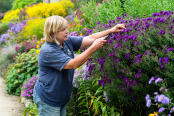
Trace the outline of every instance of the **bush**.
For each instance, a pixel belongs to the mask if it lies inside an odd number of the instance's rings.
[[[31,7],[27,7],[26,11],[27,17],[28,18],[44,18],[54,15],[58,15],[63,17],[67,15],[68,14],[67,10],[70,8],[74,7],[74,4],[69,0],[61,0],[63,1],[48,4],[44,3],[39,3],[38,5],[34,5]]]
[[[29,42],[31,41],[26,41],[25,43],[24,41],[20,47],[16,46],[15,49],[17,53],[29,52],[31,49],[36,48],[37,43]]]
[[[3,33],[7,32],[8,28],[9,28],[8,23],[2,23],[4,24],[0,23],[0,35],[5,34]]]
[[[139,0],[123,0],[125,1],[123,5],[125,13],[126,13],[131,16],[136,17],[144,17],[145,15],[145,18],[151,16],[152,16],[152,14],[157,12],[164,11],[174,11],[173,4],[174,6],[174,2],[170,0],[149,0],[147,1],[143,0],[145,1]]]
[[[46,20],[47,19],[30,19],[32,20],[28,20],[23,29],[20,33],[19,33],[17,38],[18,42],[22,42],[28,40],[29,40],[34,36],[36,36],[39,41],[43,36],[44,25]]]
[[[26,52],[22,54],[15,57],[15,64],[14,64],[10,67],[8,72],[7,73],[7,86],[6,88],[8,93],[11,94],[16,95],[20,95],[21,93],[21,89],[23,85],[23,83],[28,79],[32,79],[30,78],[34,75],[37,75],[38,71],[38,54],[36,54],[36,50],[33,49],[31,50],[27,53]]]
[[[1,21],[2,23],[11,22],[16,22],[19,18],[20,9],[15,9],[17,10],[12,10],[7,12],[4,17]]]
[[[23,1],[19,0],[14,0],[12,6],[13,4],[12,9],[12,10],[21,9],[22,7],[22,9],[26,7],[28,5],[34,4],[37,3],[42,2],[42,0],[21,0]]]
[[[174,74],[173,70],[174,68],[174,63],[173,49],[174,45],[173,38],[174,32],[173,27],[174,17],[173,12],[163,11],[159,13],[154,13],[153,17],[149,17],[145,19],[130,19],[130,17],[126,17],[122,18],[118,16],[116,20],[110,20],[107,25],[98,24],[99,26],[93,29],[93,33],[99,30],[104,30],[109,28],[118,23],[122,23],[126,24],[126,29],[119,33],[111,33],[108,39],[108,44],[102,49],[97,51],[88,62],[88,69],[89,73],[86,77],[100,77],[99,84],[104,87],[111,103],[118,109],[122,112],[124,116],[131,114],[135,115],[147,115],[153,111],[156,111],[157,106],[149,110],[146,108],[145,97],[147,93],[152,97],[153,92],[157,90],[158,86],[156,85],[149,85],[148,82],[151,77],[162,78],[165,82],[167,88],[173,88],[174,78],[173,80]],[[173,95],[173,90],[171,89],[170,93]],[[90,30],[87,34],[90,34]],[[170,102],[173,102],[172,98]],[[170,108],[173,106],[169,106]]]
[[[104,24],[107,24],[108,21],[111,20],[115,19],[117,16],[122,16],[123,12],[122,7],[121,9],[121,4],[120,0],[107,0],[105,3],[101,4],[100,3],[98,4],[97,5],[96,0],[92,0],[90,1],[85,5],[81,7],[81,9],[83,13],[82,17],[84,17],[84,19],[85,19],[83,23],[90,28],[95,27],[97,26],[97,22],[99,21]]]

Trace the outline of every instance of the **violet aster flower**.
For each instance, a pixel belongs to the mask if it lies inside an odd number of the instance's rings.
[[[170,113],[173,113],[174,111],[174,106],[172,109],[171,107]]]
[[[164,60],[164,64],[167,64],[169,61],[169,57],[166,57]]]
[[[165,32],[162,28],[159,33],[159,34],[164,35],[165,33]]]
[[[162,82],[163,80],[164,79],[159,78],[155,80],[156,85],[158,82]]]
[[[164,68],[165,65],[163,64],[161,64],[161,68]]]
[[[158,95],[158,93],[156,92],[154,92],[154,95]]]
[[[147,55],[147,52],[145,52],[144,55]]]
[[[158,102],[162,102],[164,100],[165,96],[162,94],[158,96]]]
[[[150,97],[148,93],[145,98],[147,102],[150,98]]]
[[[141,54],[140,54],[136,56],[137,58],[141,57]]]
[[[141,61],[141,59],[139,57],[137,60],[137,63],[140,63]]]
[[[163,104],[165,105],[169,104],[169,98],[168,97],[164,97],[164,99],[162,101]]]
[[[169,48],[168,51],[173,51],[173,48]]]
[[[149,84],[151,84],[153,80],[155,80],[153,76],[149,81]]]
[[[151,99],[147,100],[146,105],[148,107],[152,106],[151,105],[151,100],[149,100]]]
[[[158,112],[160,113],[164,111],[166,109],[163,107],[159,109]]]
[[[138,41],[134,44],[137,45],[139,44],[139,41]]]
[[[168,52],[167,51],[167,49],[164,49],[164,53]]]
[[[157,102],[158,100],[159,95],[156,95],[155,98],[155,100],[153,101]]]

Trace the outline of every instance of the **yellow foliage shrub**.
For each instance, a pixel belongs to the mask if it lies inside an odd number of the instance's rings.
[[[19,17],[20,9],[15,9],[17,10],[12,10],[6,13],[4,17],[1,21],[3,23],[9,22],[12,21],[14,22],[19,19]]]
[[[40,3],[36,5],[33,5],[33,7],[28,7],[26,10],[27,17],[26,18],[40,17],[44,18],[54,15],[64,16],[63,17],[67,15],[67,9],[69,8],[73,8],[74,6],[74,4],[70,1],[72,0],[61,0],[63,1],[48,4],[44,3]]]
[[[18,38],[16,39],[18,39],[18,43],[24,41],[31,39],[33,36],[37,36],[37,40],[40,40],[43,36],[44,26],[46,19],[44,18],[40,19],[42,18],[37,18],[39,19],[34,19],[28,20],[28,21],[24,27],[24,29],[18,34]]]

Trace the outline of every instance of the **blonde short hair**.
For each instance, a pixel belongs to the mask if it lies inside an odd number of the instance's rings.
[[[44,37],[46,42],[55,43],[59,45],[60,45],[60,44],[56,38],[57,32],[61,30],[66,27],[68,23],[67,20],[66,21],[63,17],[59,16],[51,16],[49,17],[48,17],[45,23],[44,28]]]

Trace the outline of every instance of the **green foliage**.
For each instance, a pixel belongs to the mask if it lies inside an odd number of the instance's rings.
[[[25,8],[25,6],[37,3],[42,2],[42,0],[14,0],[12,8],[12,10],[23,8]]]
[[[33,49],[31,50],[27,53],[26,52],[22,54],[15,57],[15,64],[14,64],[10,67],[8,72],[7,75],[7,86],[6,88],[8,93],[11,94],[16,95],[20,95],[21,93],[21,89],[23,85],[23,84],[26,80],[31,78],[33,75],[37,75],[38,71],[38,55],[36,54],[36,50]]]
[[[12,8],[12,2],[15,0],[0,0],[0,6],[1,4],[0,9],[0,13],[4,13]]]
[[[27,116],[27,114],[30,116],[39,116],[39,111],[38,113],[37,106],[34,104],[36,103],[31,102],[29,105],[29,107],[26,107],[24,110],[23,114],[21,115],[26,116]]]
[[[9,28],[8,23],[0,23],[0,35],[1,35],[6,32],[7,32],[8,28]]]
[[[125,13],[126,13],[131,16],[136,17],[144,17],[145,14],[145,17],[152,16],[153,13],[156,13],[162,11],[174,11],[174,4],[173,0],[123,0],[125,1],[123,6],[124,6]]]
[[[93,0],[89,1],[86,5],[82,6],[82,8],[81,9],[83,13],[83,17],[85,18],[84,25],[87,25],[89,28],[96,27],[98,21],[100,21],[104,24],[108,24],[106,23],[110,20],[116,19],[117,16],[122,16],[123,12],[122,7],[121,9],[121,4],[120,0],[107,0],[106,3],[100,4],[101,3],[97,4],[96,5],[96,0]]]
[[[78,90],[78,96],[79,96],[77,100],[78,101],[78,105],[77,107],[80,112],[81,115],[86,115],[90,116],[94,115],[107,116],[119,116],[121,115],[117,112],[120,110],[117,110],[113,105],[112,107],[112,103],[108,102],[106,102],[106,98],[103,96],[104,92],[104,88],[100,86],[99,88],[98,83],[98,79],[92,79],[88,80],[82,80],[77,82]]]

